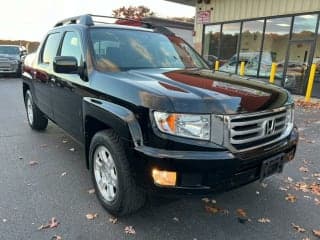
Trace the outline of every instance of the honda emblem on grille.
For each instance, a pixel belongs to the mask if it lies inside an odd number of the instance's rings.
[[[265,123],[265,135],[267,136],[273,134],[275,131],[275,120],[273,119],[269,119],[271,120],[267,120]]]

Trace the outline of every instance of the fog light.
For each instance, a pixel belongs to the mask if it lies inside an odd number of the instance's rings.
[[[176,179],[177,173],[172,171],[161,171],[157,169],[153,169],[152,172],[152,176],[155,184],[163,186],[175,186],[176,184]]]

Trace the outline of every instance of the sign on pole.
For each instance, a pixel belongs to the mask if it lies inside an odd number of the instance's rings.
[[[203,24],[210,23],[210,21],[211,11],[198,11],[197,14],[197,23],[199,24]]]

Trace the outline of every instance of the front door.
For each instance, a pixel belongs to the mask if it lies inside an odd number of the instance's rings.
[[[294,94],[304,95],[306,88],[313,56],[313,41],[296,41],[290,41],[289,46],[285,68],[284,87]]]
[[[35,91],[34,95],[37,105],[40,109],[43,112],[51,119],[53,118],[52,103],[52,97],[51,86],[53,62],[53,58],[56,56],[58,49],[61,36],[60,32],[53,32],[48,35],[44,45],[42,48],[38,65],[38,68],[34,70],[33,74]]]
[[[55,79],[52,91],[53,91],[53,99],[54,119],[57,124],[78,140],[81,141],[83,136],[82,121],[82,94],[87,84],[88,83],[82,80],[79,74],[70,74],[54,73],[54,77]],[[67,31],[64,35],[62,42],[61,47],[58,53],[59,56],[72,56],[76,58],[79,66],[82,66],[83,56],[80,39],[79,33],[71,31]]]

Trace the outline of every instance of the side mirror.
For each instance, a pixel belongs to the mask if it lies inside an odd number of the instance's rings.
[[[78,73],[78,69],[79,69],[78,65],[77,60],[75,57],[69,56],[56,56],[54,59],[53,64],[53,68],[56,73],[76,74]]]

